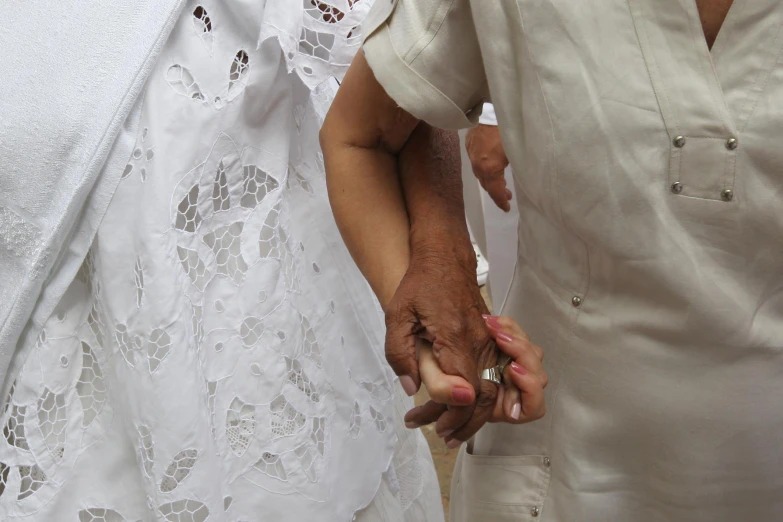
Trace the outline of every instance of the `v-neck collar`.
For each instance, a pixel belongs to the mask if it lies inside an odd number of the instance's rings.
[[[735,0],[729,10],[716,38],[712,50],[708,47],[695,0],[628,0],[641,46],[664,119],[672,137],[679,135],[710,137],[736,137],[748,121],[753,106],[777,60],[783,41],[781,30],[783,18],[783,3],[776,0]]]
[[[670,163],[668,183],[674,193],[690,197],[728,201],[734,200],[737,154],[742,142],[742,132],[750,119],[783,48],[781,25],[783,18],[783,3],[776,0],[736,0],[728,12],[711,51],[708,47],[695,0],[628,0],[640,45],[669,137]]]
[[[740,11],[747,5],[748,0],[733,0],[719,29],[711,49],[707,46],[713,58],[719,55],[723,46],[723,41],[727,39],[732,32],[732,28],[737,18],[741,15]],[[700,16],[696,0],[692,0],[693,7],[696,11],[696,15],[700,21]],[[705,45],[707,45],[706,34],[704,37]],[[704,34],[703,25],[702,27],[702,34]]]
[[[729,136],[736,132],[719,83],[712,56],[705,39],[695,0],[629,0],[632,13],[642,49],[665,122],[672,138],[679,135],[704,136]],[[720,52],[720,46],[714,52]]]
[[[783,51],[783,5],[777,0],[735,0],[714,43],[711,57],[717,81],[721,88],[738,133],[742,132],[750,119],[754,107]]]

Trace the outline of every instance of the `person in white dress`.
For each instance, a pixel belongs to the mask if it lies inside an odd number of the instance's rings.
[[[344,70],[360,43],[362,22],[371,0],[203,2],[187,2],[146,83],[135,147],[84,264],[48,321],[30,327],[41,334],[23,336],[6,383],[7,395],[0,419],[0,520],[105,522],[166,520],[170,522],[261,521],[442,521],[441,493],[423,434],[403,429],[401,416],[414,405],[402,392],[382,355],[383,323],[378,304],[341,242],[327,202],[318,130]]]

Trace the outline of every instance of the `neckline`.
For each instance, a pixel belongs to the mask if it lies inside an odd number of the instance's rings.
[[[736,11],[740,9],[736,5],[744,2],[741,0],[733,0],[722,21],[711,47],[707,39],[707,35],[704,29],[704,26],[701,20],[701,13],[698,6],[698,0],[692,0],[693,7],[695,8],[695,15],[699,21],[703,38],[708,51],[711,55],[718,45],[720,41],[726,38],[721,36],[725,34],[727,26],[733,23],[736,16]]]
[[[695,17],[699,24],[700,31],[705,48],[712,61],[714,67],[716,61],[725,45],[726,40],[730,39],[732,31],[741,13],[740,12],[745,4],[744,0],[733,0],[725,16],[711,47],[709,46],[701,19],[701,15],[698,8],[697,0],[690,1],[692,11],[689,16]]]

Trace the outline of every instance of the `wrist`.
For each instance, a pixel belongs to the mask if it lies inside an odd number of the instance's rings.
[[[456,224],[429,224],[425,226],[412,226],[410,243],[411,253],[411,265],[428,264],[434,264],[438,266],[456,265],[475,278],[477,263],[476,258],[467,228],[464,221]]]

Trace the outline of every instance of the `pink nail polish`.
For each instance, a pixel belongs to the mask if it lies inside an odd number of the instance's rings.
[[[497,339],[501,341],[508,342],[513,342],[514,338],[509,335],[503,332],[498,332],[497,335]]]
[[[399,377],[401,385],[407,395],[411,396],[415,395],[417,391],[417,387],[412,377],[407,375]]]
[[[523,375],[527,374],[527,370],[523,367],[515,362],[512,362],[511,365],[512,370],[521,375]]]
[[[482,318],[486,321],[487,320],[492,316],[487,314],[482,314]]]
[[[454,388],[452,391],[452,396],[455,402],[462,404],[471,404],[473,401],[473,395],[472,391],[464,388]]]
[[[511,418],[518,421],[521,413],[521,405],[518,401],[512,406],[510,414]]]
[[[498,321],[497,317],[493,316],[489,316],[486,320],[487,323],[491,328],[496,329],[502,329],[502,325]]]
[[[459,447],[462,443],[463,442],[456,439],[452,439],[446,443],[447,448],[452,449]]]

